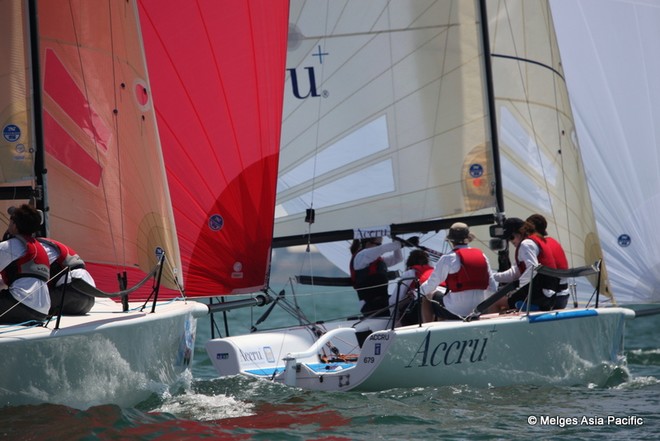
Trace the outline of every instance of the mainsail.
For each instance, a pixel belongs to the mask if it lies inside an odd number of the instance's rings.
[[[572,2],[552,1],[552,10],[555,21],[578,131],[594,205],[603,250],[607,260],[612,288],[620,303],[660,303],[660,255],[657,251],[657,219],[660,212],[660,190],[658,142],[660,90],[656,84],[660,74],[657,55],[660,50],[660,9],[656,2],[611,1],[581,1]]]
[[[365,2],[312,0],[291,2],[286,90],[276,216],[276,237],[307,234],[306,209],[315,209],[315,223],[309,228],[315,233],[419,221],[494,207],[492,156],[487,148],[487,109],[482,95],[481,63],[474,3],[468,2],[399,2],[377,1]],[[479,156],[472,181],[466,183],[462,171],[464,157],[475,153]]]
[[[546,1],[432,1],[364,2],[313,0],[291,2],[287,75],[275,227],[276,245],[282,246],[353,238],[354,230],[395,225],[393,233],[431,232],[448,227],[452,219],[463,217],[471,226],[490,224],[504,216],[525,218],[539,212],[549,220],[549,232],[565,245],[571,266],[589,265],[602,258],[550,13]],[[483,247],[487,249],[488,229],[475,229]],[[483,22],[488,22],[487,47],[482,44]]]
[[[140,18],[167,172],[183,265],[182,270],[188,296],[204,296],[253,292],[264,287],[269,267],[281,121],[288,1],[200,1],[187,3],[183,8],[180,1],[139,0]]]

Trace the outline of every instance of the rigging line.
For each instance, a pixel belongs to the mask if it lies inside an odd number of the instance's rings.
[[[86,77],[85,65],[82,58],[81,49],[81,43],[77,28],[71,0],[69,2],[69,10],[76,47],[76,51],[80,67],[82,85],[86,101],[90,103],[90,97]],[[119,261],[118,251],[116,247],[117,240],[114,239],[114,229],[111,224],[113,219],[110,215],[110,208],[108,202],[108,196],[105,184],[105,174],[101,174],[101,189],[103,194],[107,218],[109,226],[108,230],[112,239],[111,240],[116,263]],[[97,163],[101,164],[101,159],[96,131],[91,129],[92,139],[95,149]],[[87,116],[90,122],[93,121],[92,114],[92,106],[87,106]],[[114,119],[115,127],[117,123],[116,118]],[[108,7],[110,10],[110,2],[108,2]],[[113,62],[113,75],[114,73],[114,60]],[[116,126],[115,130],[119,130]]]
[[[319,97],[317,108],[315,138],[315,146],[312,170],[312,176],[310,190],[310,199],[309,208],[313,211],[316,183],[316,179],[319,148],[321,113],[322,102]],[[326,10],[324,15],[325,19],[324,36],[319,37],[319,46],[324,40],[329,33],[329,1],[326,4]],[[320,62],[321,79],[319,86],[323,85],[325,82],[325,68],[322,62]],[[308,237],[311,237],[312,223],[308,222]],[[346,3],[343,7],[342,11],[339,15],[337,22],[341,19],[347,5]],[[308,244],[308,250],[309,248],[309,242]]]

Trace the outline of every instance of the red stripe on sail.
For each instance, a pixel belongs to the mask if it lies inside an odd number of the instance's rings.
[[[43,115],[44,135],[45,149],[58,160],[64,164],[70,169],[81,177],[95,186],[99,185],[103,169],[86,151],[81,145],[66,132],[50,113],[44,110]]]
[[[110,129],[92,107],[72,77],[53,50],[46,48],[45,55],[44,80],[44,90],[62,109],[85,134],[97,145],[107,150],[112,133]]]

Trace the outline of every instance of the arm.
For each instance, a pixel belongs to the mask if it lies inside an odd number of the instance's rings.
[[[486,290],[487,294],[491,294],[497,291],[498,284],[494,277],[494,274],[488,260],[487,256],[484,254],[486,261],[488,269],[489,277],[489,284]]]
[[[520,276],[520,286],[530,283],[532,276],[532,272],[535,267],[539,265],[538,258],[539,248],[531,239],[526,239],[521,242],[519,252],[519,259],[525,263],[525,271]]]
[[[399,302],[406,298],[410,293],[410,286],[414,280],[411,278],[415,278],[416,276],[414,269],[407,269],[401,276],[401,282],[398,289],[398,296]],[[390,297],[390,306],[393,306],[395,303],[397,298],[396,293]],[[407,278],[409,280],[403,280]]]
[[[398,244],[398,248],[394,249],[392,254],[387,256],[384,256],[383,259],[387,266],[389,267],[397,264],[403,261],[403,254],[401,248],[401,244],[400,242],[396,242],[394,243]]]
[[[20,257],[25,251],[18,255],[13,255],[17,253],[12,252],[12,248],[11,243],[17,239],[10,239],[0,242],[0,270],[4,269],[16,259]]]
[[[393,251],[400,256],[400,261],[403,259],[401,251],[401,244],[398,242],[392,242],[373,247],[364,249],[358,252],[355,257],[353,262],[353,266],[355,270],[363,269],[380,257],[385,252]],[[385,263],[389,266],[391,265],[386,258],[384,258]]]
[[[520,275],[519,269],[515,261],[511,268],[507,270],[500,272],[493,273],[493,277],[496,282],[501,283],[507,283],[512,282],[519,279]]]
[[[433,293],[439,285],[441,283],[446,280],[452,266],[458,263],[455,252],[451,252],[451,253],[443,255],[438,261],[429,279],[420,286],[422,294],[427,295],[427,296]]]

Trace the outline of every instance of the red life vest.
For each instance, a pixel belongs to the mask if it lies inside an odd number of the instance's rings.
[[[72,269],[85,267],[84,262],[73,249],[59,242],[49,238],[39,237],[36,241],[49,245],[58,250],[59,254],[58,258],[53,262],[58,264],[62,267],[68,267]]]
[[[567,269],[569,268],[567,259],[563,248],[560,243],[551,237],[545,237],[546,241],[546,244],[550,250],[554,258],[556,265],[557,269]]]
[[[46,251],[33,237],[29,236],[16,235],[15,238],[24,243],[26,250],[25,254],[20,257],[9,264],[1,273],[3,281],[9,287],[16,279],[24,277],[33,277],[45,281],[49,279],[50,270],[49,269],[49,260]]]
[[[460,270],[456,273],[448,274],[446,281],[448,288],[453,292],[457,292],[475,289],[487,289],[489,284],[488,269],[488,265],[482,251],[476,248],[457,248],[453,250],[457,255],[461,263]]]
[[[50,266],[50,270],[51,284],[54,286],[60,278],[64,277],[66,275],[61,271],[65,268],[74,269],[86,268],[84,262],[74,250],[67,246],[53,239],[40,237],[36,241],[49,245],[58,250],[59,255],[55,261]]]
[[[557,268],[552,252],[546,241],[542,238],[535,234],[526,237],[536,243],[539,249],[539,253],[537,257],[539,264],[546,266],[550,268]],[[524,262],[519,261],[518,256],[520,246],[517,246],[515,254],[515,258],[521,274],[525,272],[526,266]]]
[[[551,247],[545,239],[535,234],[528,237],[528,238],[535,242],[539,249],[539,253],[537,257],[539,264],[551,268],[558,269],[557,264],[553,255]],[[541,275],[540,274],[534,277],[537,282],[535,285],[541,288],[548,289],[555,291],[559,291],[565,289],[566,285],[561,285],[559,279],[553,276]],[[516,260],[521,274],[525,271],[526,267],[525,263],[518,261],[518,256],[519,246],[516,249]]]
[[[419,286],[421,284],[428,280],[434,269],[431,265],[414,265],[409,268],[414,270],[416,277],[419,281],[419,283],[414,279],[409,286],[409,291],[415,291]]]

